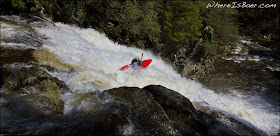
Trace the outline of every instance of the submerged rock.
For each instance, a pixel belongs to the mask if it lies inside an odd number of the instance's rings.
[[[34,50],[32,53],[32,54],[37,62],[41,64],[42,65],[46,66],[47,68],[51,70],[53,68],[66,71],[74,69],[72,67],[67,64],[63,63],[60,59],[53,54],[48,51],[38,50]]]

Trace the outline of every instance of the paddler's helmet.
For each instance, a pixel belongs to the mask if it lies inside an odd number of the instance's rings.
[[[135,60],[137,60],[138,62],[139,58],[138,55],[137,57],[136,55]]]

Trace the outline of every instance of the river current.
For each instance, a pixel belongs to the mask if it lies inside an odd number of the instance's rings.
[[[170,65],[166,63],[158,56],[149,51],[123,45],[114,42],[110,40],[103,34],[91,28],[82,28],[57,22],[53,25],[38,25],[35,23],[27,25],[33,29],[44,38],[40,50],[44,50],[50,52],[55,55],[64,63],[72,67],[74,70],[70,71],[66,68],[61,68],[53,64],[53,67],[57,67],[58,71],[48,71],[48,73],[66,83],[73,93],[66,93],[62,96],[64,103],[64,114],[68,114],[74,110],[86,109],[91,103],[84,102],[79,105],[73,103],[77,94],[104,90],[123,86],[136,87],[142,88],[148,85],[161,85],[178,92],[191,100],[192,102],[205,103],[210,106],[213,110],[218,110],[229,114],[239,120],[242,121],[267,135],[276,135],[280,132],[279,124],[279,75],[279,57],[275,56],[258,55],[258,52],[261,47],[255,46],[247,39],[243,39],[236,50],[236,55],[231,56],[220,60],[215,65],[216,69],[197,81],[191,80],[180,76]],[[1,38],[14,38],[21,35],[23,36],[19,38],[24,38],[25,31],[13,23],[1,22]],[[120,71],[119,68],[130,63],[135,56],[140,56],[143,52],[143,59],[153,59],[152,63],[145,69]],[[38,49],[38,48],[25,43],[14,43],[1,41],[1,47],[5,48]],[[30,23],[24,19],[14,16],[8,18],[12,18],[20,24]],[[9,121],[1,119],[1,125],[9,124]],[[257,50],[252,53],[251,49]],[[2,104],[5,100],[1,98]],[[6,114],[2,111],[1,114]]]

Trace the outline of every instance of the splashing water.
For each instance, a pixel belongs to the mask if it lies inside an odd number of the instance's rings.
[[[182,77],[160,58],[148,51],[122,45],[115,43],[107,38],[105,35],[98,32],[93,29],[84,29],[74,26],[59,23],[55,23],[56,27],[51,26],[41,27],[35,27],[35,30],[42,35],[49,38],[49,39],[44,42],[42,48],[56,55],[62,62],[67,64],[73,68],[75,72],[56,71],[48,72],[53,76],[57,77],[68,85],[74,93],[73,94],[65,93],[63,97],[65,104],[64,114],[67,114],[73,107],[69,102],[76,96],[72,96],[76,93],[86,93],[94,91],[101,91],[122,86],[136,86],[140,88],[150,85],[161,85],[178,92],[188,98],[193,102],[206,102],[214,109],[221,110],[231,114],[242,120],[244,120],[260,130],[270,135],[278,134],[279,130],[279,112],[275,113],[270,112],[265,109],[254,108],[264,103],[255,103],[258,98],[254,96],[245,96],[239,92],[235,92],[232,94],[218,94],[211,90],[202,87],[200,83]],[[119,68],[130,63],[135,56],[139,56],[143,53],[144,54],[143,59],[152,59],[153,61],[147,68],[140,70],[135,70],[129,69],[124,71],[120,71]]]
[[[259,109],[255,108],[258,103],[251,103],[255,99],[259,99],[253,96],[249,99],[241,94],[228,95],[215,93],[211,90],[205,89],[197,82],[183,78],[177,73],[167,64],[158,57],[147,51],[131,47],[128,47],[121,45],[115,43],[106,38],[106,36],[92,29],[83,29],[73,26],[66,25],[61,23],[56,23],[58,28],[37,28],[38,31],[50,38],[49,43],[45,44],[44,48],[59,56],[62,61],[72,66],[76,70],[70,77],[68,73],[66,77],[64,73],[52,73],[53,75],[58,77],[67,83],[73,91],[78,91],[82,93],[98,90],[103,90],[123,86],[136,86],[141,88],[145,86],[153,84],[158,85],[162,85],[173,90],[177,91],[188,98],[192,101],[197,101],[206,102],[213,107],[227,112],[247,121],[259,129],[264,131],[269,134],[277,134],[279,131],[279,115],[269,112],[264,109]],[[144,59],[151,59],[154,61],[145,69],[135,71],[130,69],[125,71],[120,71],[119,68],[129,63],[136,56],[140,56],[141,53],[144,53]]]

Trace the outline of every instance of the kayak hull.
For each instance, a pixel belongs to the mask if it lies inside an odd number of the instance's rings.
[[[141,69],[142,68],[146,68],[152,61],[152,59],[147,59],[149,60],[144,60],[143,59],[142,64],[140,68]],[[121,68],[120,69],[120,70],[124,70],[129,68],[133,66],[131,64],[127,64],[129,65],[126,65]]]

